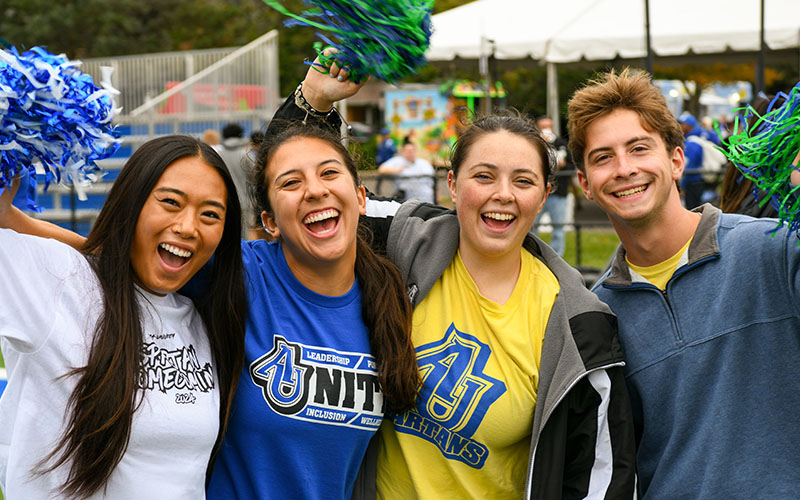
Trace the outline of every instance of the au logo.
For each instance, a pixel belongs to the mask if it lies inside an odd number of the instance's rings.
[[[396,430],[421,437],[437,445],[444,456],[461,461],[475,468],[482,468],[489,451],[485,446],[471,438],[479,426],[489,408],[506,390],[504,383],[483,373],[491,352],[490,348],[471,335],[458,331],[452,323],[441,341],[421,346],[416,351],[422,382],[419,402],[416,409],[395,417],[394,422]]]
[[[300,346],[286,341],[283,337],[277,336],[275,340],[273,349],[250,367],[251,377],[256,384],[262,387],[264,396],[271,408],[278,413],[286,415],[292,415],[298,413],[306,404],[308,396],[307,386],[312,373],[311,367],[302,363],[301,356],[302,350]]]
[[[286,417],[318,423],[343,426],[373,431],[380,426],[384,411],[384,402],[377,376],[375,360],[369,353],[341,351],[326,347],[314,346],[291,342],[282,336],[275,335],[271,350],[251,363],[249,370],[253,383],[260,388],[264,399],[275,412]]]

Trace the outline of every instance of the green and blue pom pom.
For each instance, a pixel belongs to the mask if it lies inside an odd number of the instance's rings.
[[[339,50],[333,57],[320,55],[324,67],[316,68],[325,73],[334,60],[351,74],[350,79],[357,83],[367,75],[371,75],[381,80],[392,83],[416,72],[418,68],[427,63],[424,54],[430,44],[431,30],[431,10],[434,0],[384,0],[374,1],[352,0],[304,0],[311,8],[298,15],[291,13],[277,0],[264,0],[265,4],[294,19],[285,22],[287,26],[302,25],[314,27],[329,34],[316,33],[318,37],[326,44]],[[322,43],[314,45],[319,55]]]
[[[724,142],[724,151],[729,160],[740,170],[745,177],[753,181],[754,188],[759,188],[769,193],[769,197],[758,200],[761,206],[769,202],[778,210],[780,225],[772,231],[773,235],[785,223],[800,239],[800,186],[794,185],[790,182],[791,173],[799,167],[792,163],[800,149],[800,82],[788,94],[780,93],[773,99],[764,115],[759,117],[752,108],[746,108],[745,115],[741,121],[737,117],[733,132]],[[748,119],[754,115],[757,119],[751,128],[747,127]],[[780,106],[776,106],[776,101],[786,99]]]
[[[117,150],[120,141],[112,123],[113,118],[118,110],[114,108],[113,95],[118,93],[110,84],[110,68],[106,70],[100,88],[93,83],[91,76],[80,72],[77,68],[81,62],[70,61],[63,55],[54,55],[41,48],[36,47],[21,54],[13,46],[0,51],[0,193],[24,170],[28,172],[29,185],[20,187],[27,193],[27,208],[39,211],[35,204],[36,174],[37,163],[44,171],[45,190],[53,180],[74,183],[81,197],[80,186],[97,179],[98,168],[94,161],[111,156]]]

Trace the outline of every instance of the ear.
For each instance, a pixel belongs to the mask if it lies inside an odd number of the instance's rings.
[[[449,170],[447,176],[447,183],[450,196],[451,200],[454,204],[457,203],[456,186],[456,181],[455,176],[452,170]]]
[[[552,185],[548,182],[545,190],[544,195],[536,211],[537,215],[541,212],[551,191]]]
[[[684,172],[685,164],[685,156],[683,148],[677,146],[673,151],[671,155],[670,162],[671,160],[672,178],[674,180],[679,180]]]
[[[593,201],[593,197],[590,188],[589,184],[588,179],[583,171],[579,169],[577,175],[580,186],[583,191],[586,198]]]
[[[357,186],[357,194],[359,210],[360,215],[366,215],[366,191],[364,186]]]
[[[273,216],[269,215],[266,211],[262,211],[261,216],[262,225],[265,229],[272,237],[277,239],[280,235],[280,231],[275,220]]]

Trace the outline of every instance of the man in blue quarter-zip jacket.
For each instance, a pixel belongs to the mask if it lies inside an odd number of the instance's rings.
[[[774,499],[797,498],[800,493],[800,444],[800,248],[784,228],[771,238],[763,233],[775,228],[775,221],[722,213],[707,203],[690,212],[682,207],[677,184],[685,165],[682,131],[648,74],[628,72],[610,73],[575,93],[568,107],[570,147],[583,191],[606,212],[622,243],[611,269],[593,290],[618,315],[620,336],[626,360],[625,374],[632,401],[638,441],[637,459],[640,495],[646,499],[705,499],[709,498]]]

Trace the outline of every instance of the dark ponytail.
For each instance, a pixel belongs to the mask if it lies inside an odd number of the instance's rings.
[[[419,378],[415,352],[410,336],[413,311],[408,297],[400,291],[404,290],[403,280],[397,267],[385,258],[375,253],[360,233],[357,240],[357,254],[355,267],[362,293],[362,318],[369,331],[369,340],[377,365],[379,382],[387,402],[387,412],[395,412],[409,409],[414,406],[418,390]],[[360,226],[359,231],[367,229]]]

